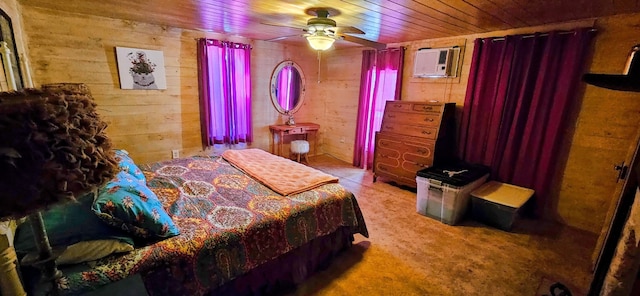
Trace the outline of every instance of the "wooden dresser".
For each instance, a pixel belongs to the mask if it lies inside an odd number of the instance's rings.
[[[387,101],[385,108],[380,132],[376,132],[373,168],[374,182],[380,177],[386,178],[399,184],[416,187],[416,171],[435,165],[452,161],[455,156],[455,103],[391,101]]]

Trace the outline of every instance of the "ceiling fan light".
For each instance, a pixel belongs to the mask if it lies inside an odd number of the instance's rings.
[[[308,41],[310,46],[315,50],[318,50],[323,51],[329,49],[333,44],[335,40],[336,39],[327,36],[319,35],[312,35],[306,37]]]

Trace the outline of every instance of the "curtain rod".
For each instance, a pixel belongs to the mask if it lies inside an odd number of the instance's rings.
[[[524,35],[522,38],[530,38],[538,36],[547,36],[550,34],[548,33],[542,33],[540,34],[533,34],[523,35],[525,34],[507,35],[509,36]],[[570,34],[574,34],[577,32],[574,30],[570,31],[561,31],[557,33],[561,35]],[[496,38],[491,38],[491,41],[502,41],[506,39],[505,37],[494,37]],[[589,32],[595,32],[599,31],[595,28],[592,28],[587,31]],[[481,38],[483,42],[487,38]]]

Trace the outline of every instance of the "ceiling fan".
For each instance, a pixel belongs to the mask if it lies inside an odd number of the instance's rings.
[[[334,20],[329,18],[329,15],[335,16],[339,15],[339,11],[333,8],[319,7],[313,7],[305,10],[305,13],[315,17],[308,19],[306,27],[293,27],[281,24],[263,23],[269,25],[301,29],[305,32],[302,36],[306,38],[312,48],[319,51],[327,50],[332,46],[335,40],[343,40],[360,44],[364,46],[371,47],[377,49],[386,49],[386,44],[376,42],[347,34],[365,34],[365,32],[353,26],[338,26]],[[266,40],[271,41],[281,40],[293,36],[285,36]],[[296,37],[301,35],[292,35]]]

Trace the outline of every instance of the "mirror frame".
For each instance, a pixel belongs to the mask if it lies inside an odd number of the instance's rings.
[[[287,115],[291,116],[300,109],[303,103],[305,96],[305,77],[303,72],[300,66],[291,60],[284,60],[277,65],[274,69],[271,76],[270,85],[270,91],[271,101],[273,105],[280,114]],[[299,98],[297,103],[291,110],[287,111],[283,109],[280,105],[276,93],[277,85],[277,78],[281,70],[287,66],[290,66],[296,69],[300,77],[301,82]]]
[[[0,47],[5,47],[1,50],[3,53],[2,63],[0,71],[4,70],[6,76],[10,75],[13,77],[13,81],[15,85],[15,89],[12,89],[12,86],[8,86],[10,91],[20,90],[25,88],[25,83],[21,67],[22,67],[22,63],[17,47],[12,21],[8,14],[4,10],[0,9],[0,42],[4,42],[4,45],[0,43]],[[8,62],[12,65],[10,69],[4,69]],[[9,61],[6,61],[4,57],[9,56]],[[7,84],[11,78],[7,77]],[[4,51],[8,50],[8,52]]]

